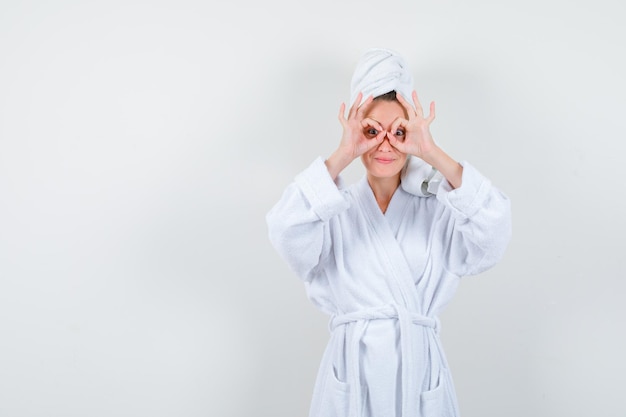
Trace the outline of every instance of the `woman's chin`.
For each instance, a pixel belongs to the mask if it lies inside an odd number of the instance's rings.
[[[380,179],[389,179],[399,177],[402,167],[399,168],[395,167],[387,167],[386,169],[382,169],[379,167],[374,167],[367,170],[368,174],[372,177]]]

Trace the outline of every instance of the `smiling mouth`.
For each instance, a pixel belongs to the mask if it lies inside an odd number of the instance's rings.
[[[389,164],[395,161],[395,159],[381,158],[373,158],[378,162],[384,164]]]

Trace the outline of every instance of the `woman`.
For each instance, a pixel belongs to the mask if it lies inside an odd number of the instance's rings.
[[[431,103],[429,113],[425,115],[412,85],[413,80],[402,57],[388,49],[370,49],[361,57],[352,79],[352,105],[346,118],[344,103],[340,108],[339,119],[344,130],[337,150],[325,160],[318,158],[291,183],[267,216],[270,240],[280,254],[303,281],[310,299],[319,309],[330,315],[331,336],[318,371],[310,413],[310,417],[415,417],[459,416],[453,383],[439,337],[439,314],[452,297],[462,276],[477,274],[493,266],[501,259],[510,239],[510,201],[468,162],[458,163],[434,143],[429,128],[435,117],[435,104]],[[358,183],[343,187],[339,174],[359,156],[367,173]]]

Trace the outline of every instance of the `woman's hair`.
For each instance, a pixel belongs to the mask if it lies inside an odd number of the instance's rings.
[[[378,96],[374,98],[374,100],[389,101],[398,101],[396,95],[396,91],[394,90],[391,91],[386,93]]]

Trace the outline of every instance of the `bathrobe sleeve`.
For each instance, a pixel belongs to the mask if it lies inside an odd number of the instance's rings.
[[[495,265],[503,256],[511,237],[511,215],[510,200],[486,178],[467,162],[462,162],[463,171],[461,188],[453,189],[447,181],[443,180],[437,192],[437,198],[451,212],[451,221],[446,225],[446,229],[442,234],[442,251],[444,258],[444,264],[449,271],[459,276],[474,275],[484,271]]]
[[[322,158],[318,157],[309,167],[295,177],[294,181],[286,188],[278,202],[272,207],[266,216],[270,241],[294,272],[305,281],[309,281],[315,273],[316,269],[330,252],[331,246],[330,232],[328,226],[330,220],[349,207],[349,203],[344,194],[336,185],[341,183],[340,178],[336,184],[332,179]]]

